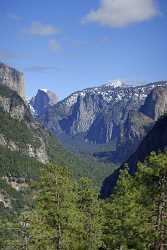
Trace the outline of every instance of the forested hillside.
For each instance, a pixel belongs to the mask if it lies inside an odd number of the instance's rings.
[[[149,158],[143,163],[138,165],[138,170],[136,176],[131,176],[125,168],[121,173],[117,184],[111,197],[104,201],[99,200],[91,180],[83,178],[76,182],[67,168],[61,166],[51,165],[41,169],[39,179],[31,183],[32,204],[19,216],[6,221],[5,217],[0,217],[1,223],[0,230],[1,234],[0,243],[1,249],[18,249],[39,250],[43,249],[54,250],[72,249],[95,250],[127,249],[140,250],[144,249],[149,250],[166,249],[167,239],[166,223],[167,213],[166,195],[167,183],[166,179],[167,173],[167,152],[159,154],[151,154]]]

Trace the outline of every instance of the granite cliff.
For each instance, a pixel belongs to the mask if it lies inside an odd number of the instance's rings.
[[[56,94],[51,91],[50,91],[46,89],[39,89],[36,96],[31,99],[30,102],[31,107],[35,110],[36,115],[39,117],[43,115],[49,108],[50,107],[58,103],[58,98]]]
[[[130,157],[111,175],[104,180],[101,191],[101,196],[106,199],[112,192],[116,184],[121,170],[127,165],[130,173],[133,175],[137,171],[137,162],[144,162],[147,156],[152,152],[157,152],[166,150],[167,146],[167,114],[166,116],[167,110],[167,87],[156,87],[150,94],[146,99],[144,104],[141,108],[141,112],[143,112],[149,117],[153,119],[158,119],[141,142],[134,153],[132,153]],[[126,144],[123,146],[126,147]]]
[[[45,144],[44,137],[44,133],[42,129],[38,123],[34,119],[28,107],[20,96],[14,91],[10,89],[4,85],[0,85],[0,116],[1,120],[0,127],[0,146],[6,147],[8,149],[13,151],[17,151],[21,153],[35,158],[41,162],[44,163],[48,162],[48,157]]]
[[[23,98],[24,98],[24,78],[23,73],[22,73],[11,67],[5,64],[1,63],[0,64],[0,84],[4,85],[10,88],[15,91]]]
[[[157,82],[139,86],[131,86],[120,81],[115,81],[103,85],[99,87],[90,88],[79,91],[72,94],[63,100],[54,105],[47,108],[39,114],[39,118],[43,125],[57,136],[58,136],[65,146],[71,148],[71,144],[73,150],[79,150],[83,152],[89,148],[89,153],[91,153],[101,161],[112,162],[119,164],[125,161],[137,148],[142,140],[162,113],[166,108],[166,103],[163,107],[163,111],[161,111],[162,103],[165,97],[161,102],[159,96],[165,96],[164,91],[167,83],[166,81]],[[155,109],[156,115],[154,114],[152,109]],[[148,100],[152,98],[152,103]],[[152,97],[148,97],[151,93]]]

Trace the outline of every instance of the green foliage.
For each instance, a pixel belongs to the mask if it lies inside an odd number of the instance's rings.
[[[7,182],[5,179],[1,179],[0,182],[0,191],[2,196],[6,197],[7,202],[9,199],[9,207],[7,208],[4,207],[2,203],[1,202],[0,216],[6,214],[6,215],[11,213],[12,214],[13,209],[15,213],[23,209],[25,201],[24,198],[24,191],[20,192],[19,192],[11,187]]]
[[[30,245],[33,249],[58,249],[56,250],[63,249],[61,250],[70,249],[77,249],[77,238],[79,238],[80,224],[80,219],[79,212],[76,205],[76,195],[74,192],[75,184],[72,180],[69,172],[66,168],[62,168],[54,166],[48,166],[46,169],[42,170],[42,174],[40,179],[35,188],[35,205],[34,209],[30,215],[30,231],[32,238]]]
[[[19,219],[13,220],[0,231],[1,239],[3,239],[2,244],[1,242],[2,249],[10,249],[45,250],[98,250],[102,245],[102,210],[101,210],[97,195],[90,180],[82,178],[78,184],[73,180],[69,171],[67,168],[50,165],[41,170],[41,175],[40,179],[32,184],[32,188],[34,200],[34,204],[32,209],[22,214]],[[4,232],[8,231],[7,239]]]
[[[166,249],[167,243],[167,233],[166,229],[167,225],[167,150],[166,152],[157,154],[156,153],[152,153],[145,162],[144,164],[139,164],[139,171],[137,177],[142,180],[142,184],[145,188],[144,196],[148,211],[149,211],[149,221],[151,225],[150,238],[151,249],[162,249],[162,250]]]
[[[43,164],[34,159],[21,154],[20,153],[15,151],[11,151],[5,148],[0,146],[0,176],[2,177],[6,176],[19,177],[23,177],[27,179],[35,178],[39,176],[39,171]]]
[[[101,163],[95,160],[91,157],[85,156],[76,156],[75,154],[68,151],[59,143],[53,135],[50,135],[47,139],[47,150],[49,157],[50,161],[58,165],[65,166],[69,167],[73,174],[74,178],[79,179],[82,177],[87,177],[93,180],[95,185],[98,190],[101,186],[103,180],[113,172],[116,167],[115,165]]]
[[[52,165],[41,168],[40,174],[40,178],[33,183],[32,188],[33,200],[34,200],[32,208],[23,213],[19,219],[13,219],[16,217],[9,217],[4,223],[4,217],[0,215],[1,224],[0,233],[1,239],[0,244],[2,249],[52,250],[96,250],[100,249],[109,250],[115,250],[119,249],[124,250],[164,250],[167,242],[167,232],[166,234],[167,218],[167,152],[157,155],[153,153],[143,164],[138,163],[138,171],[136,175],[132,176],[128,173],[128,169],[123,170],[121,174],[117,185],[111,197],[105,201],[100,201],[91,181],[86,178],[81,178],[78,182],[74,181],[68,168]],[[10,190],[10,187],[6,187],[5,182],[1,184],[1,189]]]
[[[83,234],[81,244],[79,249],[92,250],[94,250],[99,249],[102,245],[102,236],[103,218],[103,214],[97,194],[93,186],[93,184],[91,180],[87,178],[81,178],[78,184],[78,192],[77,190],[78,197],[78,203],[79,209],[82,215]]]
[[[105,245],[105,249],[121,249],[126,250],[128,249],[139,250],[143,249],[148,250],[152,250],[166,249],[167,239],[166,227],[167,223],[167,152],[156,155],[154,152],[150,156],[143,164],[139,163],[138,166],[138,171],[135,177],[130,176],[126,169],[122,172],[117,186],[111,198],[106,201],[103,206],[105,215],[105,220],[104,235],[103,237]]]
[[[30,191],[27,185],[29,185],[30,181],[39,177],[40,170],[43,166],[43,164],[32,158],[22,155],[18,152],[13,152],[2,147],[0,147],[0,195],[3,195],[9,202],[9,207],[5,208],[1,202],[0,215],[10,221],[10,218],[16,215],[22,211],[28,206],[29,208],[29,203],[31,203],[31,196]],[[19,190],[11,186],[11,182],[15,183],[16,185],[20,186]]]
[[[29,144],[33,145],[34,147],[38,147],[40,144],[40,142],[32,129],[28,128],[24,121],[20,121],[16,119],[11,118],[11,117],[8,113],[3,111],[0,108],[0,122],[1,120],[0,127],[0,134],[1,134],[8,140],[10,140],[16,143],[17,146],[21,148],[21,149],[26,148],[26,145]]]
[[[147,240],[149,224],[147,218],[147,212],[142,201],[142,196],[140,188],[134,177],[130,176],[127,170],[122,172],[120,177],[119,182],[114,193],[110,199],[106,201],[103,206],[105,215],[105,222],[104,239],[105,245],[107,250],[114,249],[134,249],[136,250],[147,249],[148,240]]]

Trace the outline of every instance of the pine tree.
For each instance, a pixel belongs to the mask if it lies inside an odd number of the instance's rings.
[[[78,205],[79,209],[82,214],[83,231],[82,236],[82,244],[79,249],[88,250],[95,250],[99,249],[102,245],[102,235],[103,217],[102,210],[100,206],[100,201],[98,200],[98,196],[93,186],[93,184],[91,180],[87,178],[81,178],[78,184]]]
[[[143,249],[148,250],[149,240],[149,234],[148,234],[150,227],[149,227],[147,211],[143,205],[142,202],[141,190],[142,188],[138,182],[135,177],[130,176],[126,168],[121,174],[116,188],[112,196],[105,202],[103,206],[105,217],[105,225],[103,234],[105,246],[105,249],[109,250],[114,249],[112,250],[118,249],[123,250],[132,249],[139,250]]]
[[[104,204],[105,222],[104,235],[105,249],[132,249],[139,250],[143,249],[148,250],[163,250],[167,249],[167,152],[158,154],[152,153],[144,163],[139,163],[136,175],[134,176],[130,176],[127,169],[122,172],[116,188],[113,194]]]
[[[1,218],[0,229],[0,249],[9,250],[28,250],[28,244],[29,236],[26,224],[26,217],[23,217],[23,214],[18,220],[16,215],[14,218],[6,220],[7,219],[3,220]],[[24,218],[24,222],[23,220]]]
[[[76,205],[75,184],[72,180],[71,176],[69,172],[66,168],[62,168],[53,166],[48,166],[47,168],[43,169],[42,174],[40,179],[35,186],[36,190],[35,194],[35,206],[32,213],[30,213],[30,232],[32,237],[31,242],[31,246],[29,249],[41,250],[45,249],[46,250],[63,250],[78,249],[79,240],[80,224],[80,215]]]
[[[150,223],[152,226],[152,235],[151,250],[163,250],[167,249],[167,152],[163,152],[165,153],[160,153],[158,154],[152,153],[148,159],[146,160],[144,164],[140,164],[139,167],[139,174],[138,174],[143,181],[145,185],[145,190],[147,190],[147,196],[150,202],[149,215],[149,219]]]

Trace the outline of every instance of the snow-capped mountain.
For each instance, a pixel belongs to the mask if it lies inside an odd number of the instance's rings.
[[[126,83],[120,80],[112,80],[114,81],[109,81],[102,86],[117,88],[118,87],[122,87],[127,85],[124,84]]]
[[[115,152],[109,153],[94,153],[98,157],[110,158],[116,162],[123,162],[131,153],[135,151],[140,142],[147,132],[152,126],[161,113],[167,110],[167,104],[161,105],[162,109],[157,112],[155,109],[156,116],[154,117],[149,115],[148,109],[150,109],[149,104],[149,96],[154,90],[157,94],[157,89],[163,88],[167,89],[167,81],[163,81],[139,86],[129,86],[130,84],[118,80],[109,82],[98,87],[88,88],[81,91],[77,91],[55,105],[42,112],[42,118],[43,124],[60,138],[67,136],[72,138],[71,143],[75,144],[74,139],[80,137],[87,143],[96,145],[109,144],[115,147]],[[121,148],[123,144],[125,148]],[[163,100],[166,104],[166,99]],[[156,99],[156,93],[154,98]]]
[[[138,162],[143,162],[149,156],[152,151],[158,153],[166,150],[167,146],[167,118],[166,114],[156,121],[153,127],[147,134],[143,139],[138,147],[135,152],[131,154],[129,158],[127,158],[121,167],[120,167],[104,180],[101,190],[101,197],[106,198],[110,196],[113,191],[115,187],[121,172],[124,168],[128,166],[128,170],[130,174],[134,175],[137,170],[137,166]],[[145,114],[155,120],[166,110],[165,106],[167,105],[167,87],[160,87],[154,89],[147,98],[143,107],[141,111],[145,113]]]
[[[131,86],[131,84],[127,82],[123,82],[119,80],[109,82],[102,85],[98,87],[88,88],[81,91],[79,91],[75,92],[66,98],[65,98],[63,102],[70,106],[76,103],[78,97],[80,96],[84,97],[87,95],[96,95],[100,97],[102,97],[102,99],[108,103],[110,103],[114,101],[120,101],[124,98],[131,98],[133,97],[139,100],[144,100],[150,91],[154,88],[159,86],[163,86],[167,84],[167,81],[162,81],[139,86]]]

